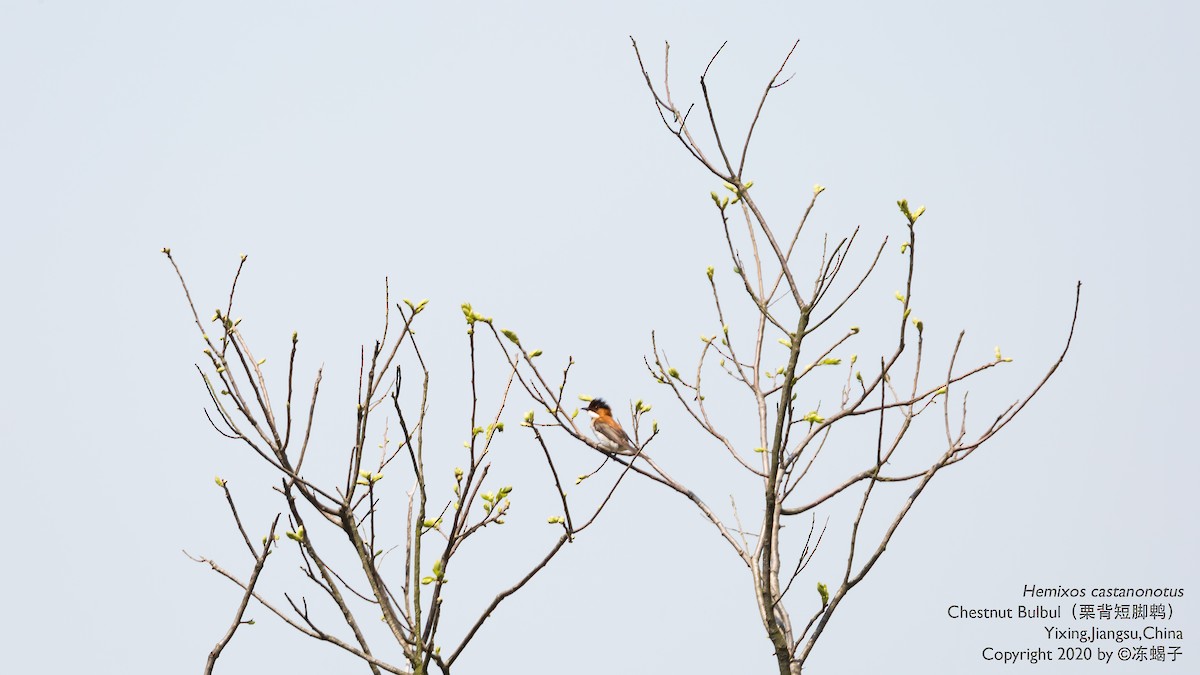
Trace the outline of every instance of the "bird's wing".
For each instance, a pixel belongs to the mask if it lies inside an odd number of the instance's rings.
[[[636,454],[638,450],[624,430],[611,424],[600,423],[594,425],[596,432],[617,447],[616,452],[623,454]]]

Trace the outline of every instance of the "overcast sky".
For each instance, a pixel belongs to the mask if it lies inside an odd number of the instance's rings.
[[[715,50],[729,40],[709,76],[720,122],[742,135],[761,89],[796,39],[791,82],[771,95],[746,172],[778,228],[798,220],[814,182],[827,186],[807,227],[840,238],[861,225],[858,266],[886,235],[892,238],[876,276],[844,322],[890,326],[902,272],[896,199],[926,205],[914,299],[939,365],[960,329],[971,361],[986,361],[997,344],[1015,361],[971,387],[975,428],[1034,385],[1062,349],[1077,279],[1084,283],[1076,341],[1062,368],[1019,419],[973,457],[934,480],[874,571],[837,612],[808,666],[811,672],[981,673],[981,649],[1053,647],[1039,621],[951,621],[947,606],[1015,607],[1025,585],[1197,588],[1196,344],[1198,93],[1197,9],[1187,2],[639,3],[575,3],[9,2],[0,5],[0,292],[3,298],[0,452],[8,526],[0,569],[8,583],[0,614],[8,672],[196,672],[230,620],[241,591],[180,551],[213,557],[242,575],[251,567],[212,475],[228,477],[254,533],[280,510],[259,461],[209,428],[196,369],[201,344],[162,246],[174,249],[202,313],[224,303],[239,254],[250,256],[238,299],[244,330],[279,378],[292,330],[300,331],[302,382],[326,368],[314,451],[334,464],[350,444],[359,349],[378,332],[386,277],[393,297],[430,298],[421,333],[434,375],[430,439],[448,468],[467,433],[465,340],[459,304],[467,300],[559,363],[576,358],[569,393],[651,401],[664,432],[653,454],[728,516],[728,494],[754,494],[721,450],[701,437],[641,364],[653,329],[678,363],[693,365],[701,333],[717,333],[704,267],[733,276],[708,191],[720,188],[661,126],[637,67],[630,34],[660,79],[663,41],[670,41],[675,99],[699,101],[698,75]],[[498,611],[459,662],[462,673],[772,672],[773,662],[742,565],[686,501],[649,483],[632,481],[598,523]],[[540,465],[521,462],[529,438],[509,430],[501,449],[516,488],[510,530],[485,533],[447,602],[461,608],[445,630],[457,633],[553,541],[552,502],[536,499]],[[254,605],[217,669],[221,673],[361,671],[349,656],[300,636]],[[794,617],[816,610],[815,583],[840,576],[845,555],[831,546],[799,581]],[[293,548],[268,564],[268,593],[320,593],[297,575]],[[1187,595],[1166,627],[1186,630],[1181,674],[1195,661],[1196,603]],[[567,465],[594,463],[586,448],[559,442]],[[1150,664],[1111,664],[1105,673],[1142,673]],[[864,330],[863,360],[879,358]],[[847,524],[830,508],[831,528]]]

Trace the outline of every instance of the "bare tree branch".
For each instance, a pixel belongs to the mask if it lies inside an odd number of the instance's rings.
[[[778,81],[799,44],[794,44],[760,96],[735,171],[716,120],[708,73],[724,46],[710,59],[700,78],[700,89],[720,164],[709,160],[672,100],[668,58],[664,62],[662,93],[655,87],[634,41],[639,67],[664,125],[706,170],[725,181],[731,197],[711,193],[720,217],[720,229],[749,304],[755,309],[756,330],[740,330],[726,322],[729,314],[710,269],[708,275],[722,339],[705,338],[691,382],[670,364],[655,332],[651,334],[652,357],[644,362],[654,380],[669,387],[686,414],[738,462],[746,477],[760,483],[764,500],[752,551],[735,504],[738,540],[691,490],[670,478],[652,458],[646,458],[652,479],[691,500],[748,564],[761,620],[772,645],[780,675],[798,675],[813,646],[843,598],[871,570],[915,499],[939,470],[963,460],[1012,421],[1062,363],[1067,348],[1031,392],[999,413],[976,439],[966,441],[965,396],[962,428],[956,438],[950,432],[949,403],[951,388],[1009,360],[1002,357],[955,374],[955,365],[962,342],[961,332],[944,379],[935,383],[922,382],[925,355],[924,324],[911,316],[916,264],[917,222],[925,208],[910,209],[906,200],[898,202],[908,234],[900,253],[907,255],[894,348],[879,358],[879,371],[865,378],[852,357],[838,408],[829,412],[797,408],[797,397],[813,395],[798,383],[818,367],[842,364],[834,354],[859,334],[858,326],[813,349],[810,340],[857,295],[878,265],[888,241],[886,237],[854,285],[839,299],[830,297],[860,232],[858,228],[831,247],[827,236],[809,298],[802,297],[790,263],[823,185],[816,185],[804,211],[787,238],[773,229],[751,193],[743,172],[755,130],[770,92],[788,81]],[[865,480],[857,510],[850,522],[847,553],[841,584],[832,593],[821,583],[822,606],[796,634],[782,599],[814,557],[830,522],[815,536],[815,509]],[[721,366],[755,401],[762,467],[754,468],[737,453],[733,443],[712,424],[702,387],[709,350],[722,355]],[[838,443],[833,433],[860,419],[874,423],[876,440],[864,467],[801,506],[785,505],[830,443]],[[882,470],[898,452],[918,417],[941,397],[947,446],[941,456],[921,472],[886,476]],[[888,484],[915,480],[918,484],[878,544],[862,541],[863,524],[876,513],[873,497]],[[785,570],[781,555],[782,517],[814,512],[807,539],[795,562]],[[780,330],[787,357],[784,367],[763,369],[767,324]],[[737,234],[729,225],[728,207],[739,204],[747,229]],[[911,388],[901,394],[893,379],[911,366]],[[910,321],[916,332],[915,355],[901,362],[911,341]],[[762,236],[773,255],[760,258],[757,237]],[[748,242],[750,253],[743,262],[738,242]],[[816,307],[832,302],[832,310],[815,316]],[[739,359],[739,351],[754,353],[752,357]],[[864,546],[869,552],[865,561],[859,559]],[[768,291],[763,278],[773,278]],[[776,297],[783,282],[787,290]]]

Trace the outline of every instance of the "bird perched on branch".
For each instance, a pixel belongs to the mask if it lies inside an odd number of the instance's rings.
[[[601,398],[592,399],[585,410],[593,418],[591,425],[594,432],[601,445],[607,450],[616,454],[629,455],[637,455],[639,450],[618,422],[614,419],[610,406]]]

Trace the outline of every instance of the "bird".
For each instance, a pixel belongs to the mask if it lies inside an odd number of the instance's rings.
[[[633,442],[613,416],[610,406],[601,398],[594,398],[585,409],[593,419],[591,425],[594,432],[601,445],[607,450],[616,454],[629,455],[635,455],[639,453],[639,449]]]

